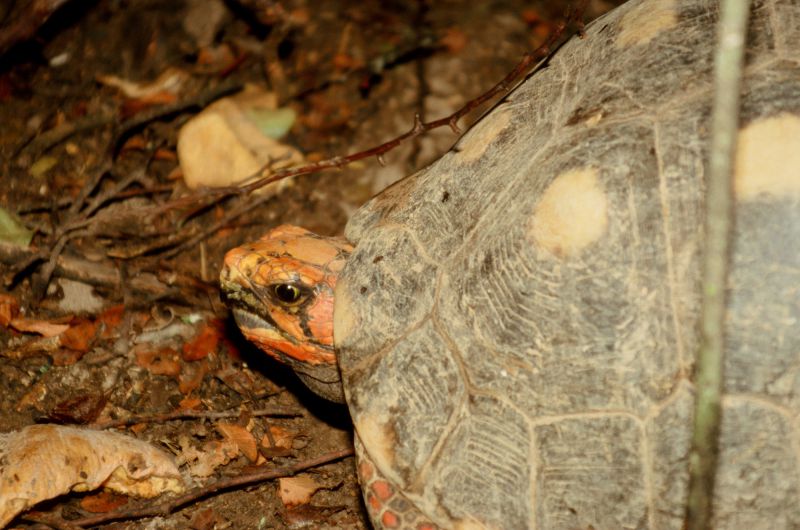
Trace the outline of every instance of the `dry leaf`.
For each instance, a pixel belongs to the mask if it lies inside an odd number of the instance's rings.
[[[155,80],[151,82],[135,82],[112,75],[101,75],[97,77],[98,81],[103,85],[115,87],[123,93],[125,97],[132,99],[152,101],[168,93],[174,101],[175,96],[180,93],[185,83],[189,77],[187,73],[176,68],[168,68]]]
[[[85,352],[66,348],[59,348],[53,351],[48,352],[53,361],[53,366],[70,366],[76,363],[84,356]]]
[[[309,474],[302,474],[292,477],[279,478],[279,495],[284,505],[288,508],[302,504],[307,504],[315,492],[324,487],[318,483]]]
[[[455,27],[446,29],[444,36],[440,39],[440,43],[447,48],[450,53],[456,54],[463,50],[468,42],[468,37],[463,31]]]
[[[0,529],[19,513],[39,502],[72,491],[89,491],[102,486],[121,493],[151,498],[167,491],[180,492],[183,488],[180,473],[169,455],[144,442],[116,433],[53,425],[35,425],[16,432],[0,434]]]
[[[171,348],[167,347],[156,351],[148,349],[139,349],[135,352],[137,365],[148,370],[155,375],[164,375],[176,377],[181,373],[181,365],[178,352]]]
[[[276,425],[270,425],[269,428],[270,432],[275,443],[275,447],[286,449],[291,449],[293,446],[293,441],[297,434],[295,431],[291,431]],[[266,447],[270,447],[270,439],[265,435],[262,439],[261,444]]]
[[[216,425],[217,430],[227,439],[233,441],[244,455],[252,462],[256,461],[258,454],[256,441],[252,434],[246,428],[236,425],[222,422]]]
[[[202,399],[192,396],[188,396],[179,401],[179,410],[200,410],[202,405]]]
[[[61,345],[67,348],[82,352],[89,351],[92,341],[95,338],[97,323],[89,321],[80,321],[77,324],[70,327],[65,332],[61,334]]]
[[[108,401],[108,397],[104,394],[81,394],[60,402],[54,406],[46,416],[47,422],[66,424],[87,424],[91,422],[96,421]]]
[[[35,333],[47,337],[51,337],[59,335],[69,329],[69,325],[53,323],[47,321],[21,318],[16,318],[11,320],[10,327],[20,332]]]
[[[215,511],[210,508],[196,511],[189,523],[189,527],[193,530],[212,530],[219,527],[223,528],[224,521],[221,517],[217,515]]]
[[[185,461],[190,463],[189,470],[192,477],[205,478],[212,475],[217,468],[228,463],[239,454],[239,449],[235,442],[226,439],[221,441],[217,440],[205,443],[201,451],[182,443],[182,456]]]
[[[116,328],[121,323],[124,314],[125,306],[121,304],[106,309],[98,316],[96,322],[102,325],[100,338],[107,339],[114,337]]]
[[[197,335],[190,341],[183,345],[183,354],[182,356],[185,361],[194,361],[204,359],[210,352],[216,352],[221,335],[221,327],[219,323],[215,322],[210,322],[205,325]]]
[[[264,124],[263,114],[276,113],[279,130],[285,130],[287,124],[294,115],[276,108],[277,95],[252,87],[248,87],[239,94],[218,100],[186,123],[179,132],[177,146],[178,156],[187,186],[192,189],[204,186],[213,187],[232,186],[253,175],[261,168],[269,164],[276,169],[302,164],[303,156],[297,149],[282,143],[269,136],[276,124],[269,120]],[[261,188],[261,193],[274,194],[285,188],[288,179]]]
[[[91,513],[107,513],[115,510],[128,502],[128,497],[107,491],[103,491],[97,494],[85,497],[80,502],[81,509]]]
[[[194,362],[184,363],[180,374],[178,378],[179,390],[182,394],[187,395],[193,391],[200,387],[205,377],[210,370],[208,359],[204,359]]]
[[[8,327],[11,321],[16,318],[19,313],[19,303],[14,296],[0,292],[0,326],[4,327]]]

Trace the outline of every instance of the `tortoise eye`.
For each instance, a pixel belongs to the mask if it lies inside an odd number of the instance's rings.
[[[293,284],[287,283],[280,284],[276,284],[272,286],[272,291],[276,299],[282,304],[291,305],[297,304],[303,300],[306,296],[306,294],[303,289]]]

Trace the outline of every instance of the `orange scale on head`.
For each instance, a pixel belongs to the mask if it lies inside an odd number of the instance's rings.
[[[321,344],[333,346],[333,316],[334,304],[333,293],[329,289],[325,289],[318,295],[313,304],[308,307],[306,311],[307,315],[307,325],[313,337]]]
[[[293,314],[285,311],[283,308],[277,306],[269,308],[269,314],[279,329],[284,330],[289,335],[299,340],[303,340],[305,335],[300,324],[300,319],[299,315]]]
[[[332,364],[336,362],[335,354],[321,349],[312,344],[295,343],[282,337],[278,332],[262,329],[253,330],[242,328],[242,332],[245,337],[252,342],[257,345],[260,349],[279,361],[283,361],[279,352],[298,361],[307,363],[312,365],[325,364]]]

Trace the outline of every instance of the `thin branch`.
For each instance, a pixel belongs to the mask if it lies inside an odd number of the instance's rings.
[[[117,420],[111,420],[90,424],[89,428],[98,429],[107,429],[143,423],[163,423],[169,421],[181,419],[218,419],[236,417],[241,416],[243,412],[252,417],[270,416],[275,417],[292,417],[303,416],[302,412],[296,409],[287,407],[272,407],[249,411],[200,411],[182,410],[169,413],[152,415],[139,415]]]
[[[739,102],[747,24],[749,12],[749,0],[723,0],[721,5],[715,68],[715,95],[712,114],[712,131],[706,201],[706,230],[703,281],[701,328],[701,345],[697,356],[696,395],[692,444],[689,460],[690,479],[687,506],[687,530],[703,530],[710,527],[713,505],[713,493],[718,455],[718,439],[721,414],[721,396],[723,388],[723,364],[727,282],[734,215],[733,209],[732,170],[738,126]]]
[[[263,195],[242,203],[232,209],[221,219],[204,228],[201,232],[195,235],[168,251],[162,254],[161,259],[169,259],[179,254],[187,249],[196,247],[203,240],[229,225],[234,220],[250,211],[254,210],[262,204],[274,198],[274,194],[263,194]]]
[[[229,83],[221,84],[213,88],[200,93],[194,96],[174,103],[162,105],[139,113],[120,124],[119,129],[115,134],[110,146],[115,150],[123,140],[134,131],[153,121],[184,112],[193,108],[203,108],[221,97],[240,91],[244,86],[240,83]]]
[[[353,449],[350,448],[333,452],[289,466],[262,470],[244,474],[221,480],[160,503],[146,506],[139,509],[125,510],[92,516],[70,521],[72,525],[81,528],[105,523],[116,520],[168,515],[177,509],[191,502],[224,490],[255,484],[283,477],[292,476],[302,471],[340,460],[353,455]]]
[[[478,107],[501,94],[505,95],[530,69],[535,63],[546,60],[555,48],[569,25],[573,24],[577,26],[579,35],[583,35],[583,24],[581,19],[588,0],[583,0],[578,3],[578,7],[569,11],[563,21],[559,23],[545,42],[534,51],[526,53],[515,67],[499,82],[486,92],[467,102],[460,108],[448,116],[429,122],[423,122],[416,115],[412,129],[390,140],[372,148],[345,156],[340,156],[303,166],[283,169],[273,172],[269,166],[262,169],[251,178],[251,182],[238,187],[220,188],[209,193],[222,194],[247,193],[273,182],[288,178],[317,172],[328,169],[343,167],[353,162],[374,156],[380,160],[383,155],[406,141],[433,129],[448,125],[456,134],[460,133],[458,121]]]
[[[16,44],[27,40],[33,37],[39,29],[67,0],[37,0],[22,7],[22,11],[16,19],[9,24],[0,28],[0,58]]]

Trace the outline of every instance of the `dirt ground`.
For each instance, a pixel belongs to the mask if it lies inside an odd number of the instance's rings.
[[[551,33],[567,2],[501,1],[384,2],[233,0],[159,0],[11,1],[0,6],[0,206],[32,239],[30,244],[13,243],[0,223],[0,433],[40,422],[94,424],[134,417],[122,431],[165,449],[182,462],[194,487],[261,466],[282,467],[348,448],[351,440],[348,410],[315,397],[287,370],[245,343],[219,298],[217,279],[224,252],[282,223],[298,224],[325,235],[341,233],[349,215],[373,194],[438,158],[458,137],[446,126],[406,142],[380,158],[370,157],[343,168],[303,176],[271,195],[213,195],[187,188],[177,147],[180,128],[211,102],[249,83],[273,94],[279,107],[293,110],[290,128],[280,140],[312,162],[365,150],[411,129],[416,113],[423,121],[443,117],[490,88]],[[368,528],[351,456],[304,472],[316,492],[299,500],[287,497],[292,484],[274,481],[212,493],[165,516],[115,521],[103,528]],[[69,494],[36,506],[40,513],[67,521],[119,509],[133,510],[148,502],[90,492]],[[155,416],[180,410],[233,412],[230,416],[162,420]],[[257,453],[223,451],[242,431],[257,442]],[[590,20],[620,2],[590,1],[584,19]],[[41,25],[44,16],[25,17],[58,4],[63,4]],[[459,124],[462,130],[481,113],[480,107]],[[11,527],[28,528],[35,524],[17,517]],[[211,166],[200,151],[192,162]],[[18,42],[7,43],[12,31],[20,30]]]

